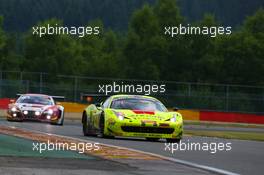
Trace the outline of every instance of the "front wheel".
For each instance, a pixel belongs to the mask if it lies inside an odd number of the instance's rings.
[[[8,119],[9,118],[5,119],[9,122],[22,122],[24,120],[16,120]]]
[[[100,122],[99,125],[100,129],[99,132],[98,137],[110,139],[114,139],[115,137],[110,135],[106,135],[105,132],[105,118],[103,114],[102,114],[100,118]]]
[[[147,141],[155,142],[159,140],[159,138],[146,138]]]
[[[56,125],[63,126],[64,123],[64,117],[61,119],[61,121]],[[63,115],[64,116],[64,115]]]

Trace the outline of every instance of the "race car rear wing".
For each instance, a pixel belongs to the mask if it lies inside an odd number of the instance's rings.
[[[65,99],[65,96],[50,96],[54,99]]]
[[[20,97],[21,96],[25,94],[16,94],[16,96]]]

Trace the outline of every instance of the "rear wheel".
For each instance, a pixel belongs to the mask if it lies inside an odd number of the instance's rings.
[[[83,128],[83,132],[84,136],[92,136],[93,135],[92,132],[91,126],[88,118],[86,113],[84,111],[82,120]]]
[[[100,128],[98,136],[103,138],[106,137],[104,133],[105,119],[103,113],[100,117],[100,119],[99,128]]]

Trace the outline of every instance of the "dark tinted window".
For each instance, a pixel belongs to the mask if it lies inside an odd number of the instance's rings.
[[[136,110],[153,111],[167,111],[166,107],[160,102],[159,101],[145,98],[119,98],[121,99],[117,99],[113,100],[112,105],[111,103],[111,108],[116,109],[125,109]]]
[[[53,104],[52,100],[48,97],[42,96],[32,96],[28,95],[26,96],[21,96],[17,101],[17,103],[23,103],[34,104],[49,105],[53,105]]]

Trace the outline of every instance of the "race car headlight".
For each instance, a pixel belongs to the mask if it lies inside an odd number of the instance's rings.
[[[46,112],[51,115],[53,114],[53,110],[51,109],[50,109]]]
[[[177,115],[175,113],[172,118],[171,117],[170,122],[176,122],[177,118]]]
[[[41,114],[40,111],[36,111],[35,114],[37,116],[39,116]]]
[[[12,107],[11,110],[12,112],[16,112],[17,110],[17,108],[16,107]]]
[[[176,122],[176,117],[174,117],[170,119],[170,122]]]
[[[122,121],[123,119],[124,121],[125,116],[122,112],[114,112],[118,119]]]
[[[124,116],[120,115],[118,117],[119,120],[124,120]]]
[[[28,114],[28,111],[24,111],[23,114],[26,115]]]

